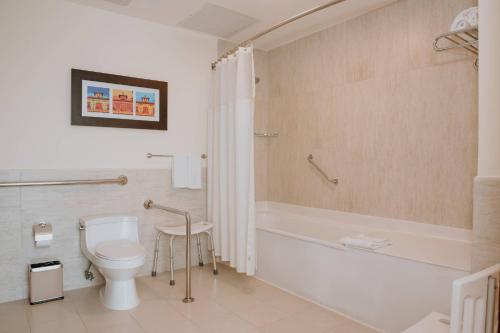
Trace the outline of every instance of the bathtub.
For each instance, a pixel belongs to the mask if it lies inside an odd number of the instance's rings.
[[[467,230],[398,220],[269,202],[258,202],[257,207],[257,278],[311,301],[338,312],[383,332],[400,332],[431,312],[450,313],[452,281],[470,273],[472,231]],[[359,250],[346,248],[338,242],[341,237],[358,234],[387,238],[392,242],[391,246],[374,251]]]

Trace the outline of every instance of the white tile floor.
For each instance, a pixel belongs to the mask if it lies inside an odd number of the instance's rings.
[[[103,307],[98,300],[98,287],[80,289],[67,292],[65,300],[30,306],[26,300],[0,304],[0,333],[54,333],[65,332],[78,333],[82,332],[157,333],[315,333],[319,332],[332,333],[369,333],[374,331],[337,314],[305,301],[255,279],[237,273],[226,266],[219,265],[219,276],[211,275],[211,267],[194,268],[192,276],[193,295],[197,301],[190,304],[180,302],[184,295],[184,271],[176,271],[176,287],[170,287],[168,273],[152,277],[143,277],[136,279],[141,300],[141,305],[131,311],[112,311]]]

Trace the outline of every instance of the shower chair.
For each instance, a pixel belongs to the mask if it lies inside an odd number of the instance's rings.
[[[158,225],[154,227],[157,229],[157,233],[154,254],[154,260],[152,272],[152,277],[156,276],[159,253],[159,248],[160,240],[163,235],[169,235],[170,265],[170,285],[173,286],[175,285],[174,273],[173,246],[174,239],[178,236],[186,236],[186,229],[184,225],[178,226],[162,226]],[[208,249],[212,256],[213,274],[216,275],[218,274],[215,255],[215,250],[212,233],[213,224],[206,222],[199,222],[191,224],[191,235],[196,237],[198,254],[199,266],[204,266],[202,253],[201,249],[200,234],[206,233],[208,237]]]

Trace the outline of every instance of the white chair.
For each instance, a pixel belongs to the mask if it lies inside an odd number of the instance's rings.
[[[173,244],[175,237],[180,236],[186,236],[186,227],[182,225],[180,226],[156,226],[158,233],[156,239],[154,258],[154,262],[152,272],[152,276],[156,276],[157,267],[159,252],[159,246],[161,235],[169,235],[170,263],[170,285],[175,285],[174,275]],[[204,266],[201,249],[200,234],[205,232],[208,236],[208,250],[212,253],[213,271],[214,276],[218,274],[216,263],[214,244],[212,234],[213,224],[206,222],[200,222],[191,224],[191,235],[196,237],[198,253],[199,266]]]

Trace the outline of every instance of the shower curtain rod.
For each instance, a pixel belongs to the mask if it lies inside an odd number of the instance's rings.
[[[348,0],[335,0],[303,12],[283,21],[252,37],[240,43],[228,51],[214,62],[212,64],[212,71],[216,68],[217,63],[218,63],[224,58],[234,53],[241,47],[247,46],[248,44],[269,33],[281,27],[297,20],[304,17],[314,13],[330,7]]]

